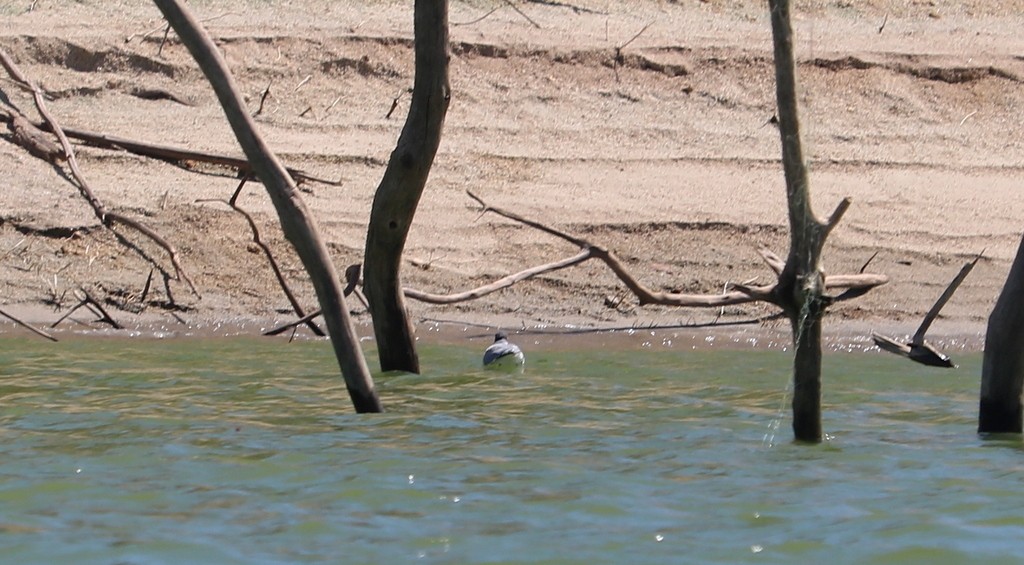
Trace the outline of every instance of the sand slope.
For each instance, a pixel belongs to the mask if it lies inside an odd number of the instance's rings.
[[[755,248],[763,244],[783,255],[788,244],[778,133],[770,123],[775,98],[769,24],[762,2],[531,2],[518,4],[539,28],[500,2],[475,1],[451,5],[452,53],[453,98],[442,145],[408,243],[406,285],[430,292],[462,291],[524,268],[572,255],[575,248],[541,233],[491,216],[479,218],[465,191],[612,248],[651,287],[688,292],[718,292],[728,281],[770,280]],[[854,272],[876,251],[870,270],[889,274],[893,283],[834,310],[830,329],[911,331],[961,264],[984,248],[984,258],[933,328],[939,334],[978,334],[1001,287],[1024,226],[1024,200],[1020,196],[1024,156],[1024,19],[1009,2],[812,2],[796,4],[804,129],[815,207],[824,216],[846,195],[855,202],[825,250],[828,272]],[[411,3],[254,2],[192,2],[223,50],[254,110],[268,84],[271,93],[257,122],[287,165],[342,182],[342,186],[306,185],[308,199],[340,267],[359,262],[374,190],[402,126],[412,80]],[[210,89],[173,33],[161,50],[160,14],[147,2],[78,2],[8,2],[0,6],[0,45],[51,95],[50,109],[65,126],[206,151],[239,154]],[[78,158],[94,189],[110,208],[144,219],[180,248],[185,266],[200,287],[201,300],[176,281],[152,291],[146,313],[168,319],[168,287],[182,320],[286,319],[287,303],[254,245],[244,220],[224,207],[195,200],[230,197],[238,180],[204,168],[202,174],[127,154],[82,147]],[[47,302],[82,284],[115,301],[140,292],[150,269],[146,261],[101,228],[71,183],[5,139],[0,141],[0,167],[7,181],[0,195],[0,302],[33,318],[52,319]],[[607,269],[595,263],[555,273],[477,301],[445,307],[409,304],[415,317],[503,324],[635,324],[709,321],[718,311],[636,306]],[[271,205],[259,185],[251,182],[239,203],[255,216],[305,305],[316,303],[300,266],[279,235]],[[192,104],[139,98],[139,89],[164,89]],[[772,309],[756,305],[726,309],[727,319],[765,315]],[[32,102],[8,81],[0,89],[26,113]],[[167,268],[162,251],[129,233],[132,242]],[[621,65],[614,62],[615,49],[652,23],[622,50]],[[395,116],[384,118],[397,95]]]

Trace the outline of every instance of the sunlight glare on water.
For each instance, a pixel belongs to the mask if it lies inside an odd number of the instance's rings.
[[[0,527],[6,563],[810,563],[1015,563],[1024,547],[1024,517],[1018,507],[1024,476],[1019,440],[982,441],[974,434],[980,358],[963,358],[960,370],[940,371],[873,353],[828,354],[825,359],[824,420],[830,439],[818,447],[792,444],[788,415],[789,353],[747,350],[532,351],[525,373],[512,375],[481,370],[477,347],[423,347],[424,375],[376,375],[386,414],[354,416],[329,348],[323,341],[287,344],[272,340],[71,341],[54,344],[9,338],[0,341]],[[773,441],[764,433],[778,419]]]

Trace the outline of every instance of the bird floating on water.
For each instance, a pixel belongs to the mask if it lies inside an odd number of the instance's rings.
[[[499,332],[495,334],[495,341],[484,351],[483,363],[485,367],[493,368],[510,367],[523,367],[525,362],[525,358],[520,348],[514,344],[508,341],[507,336],[504,332]]]

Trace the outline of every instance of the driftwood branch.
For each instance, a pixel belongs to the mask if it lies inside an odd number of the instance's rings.
[[[541,30],[541,26],[535,21],[511,2],[511,0],[501,0],[536,28]]]
[[[96,148],[121,150],[140,156],[161,160],[186,169],[189,163],[201,163],[234,169],[236,176],[246,178],[255,178],[252,167],[246,158],[191,150],[170,146],[150,143],[106,134],[71,128],[61,129],[67,137]],[[299,169],[289,167],[285,168],[297,183],[312,182],[333,186],[341,186],[341,182],[317,177]],[[31,125],[43,131],[53,131],[46,122],[30,122]],[[0,110],[0,120],[10,123],[14,120],[14,116]]]
[[[44,338],[54,342],[59,340],[48,333],[29,324],[1,309],[0,310],[0,315],[8,319],[14,323]]]
[[[622,51],[630,44],[637,39],[651,27],[656,22],[652,20],[644,26],[628,40],[614,47],[614,55],[612,65],[617,84],[620,80],[618,72],[618,67],[624,64],[625,60]]]
[[[942,309],[982,257],[984,250],[971,261],[964,264],[958,273],[940,296],[924,318],[920,326],[915,333],[912,339],[912,344],[923,344],[925,334],[939,314]]]
[[[47,129],[56,135],[62,148],[69,167],[81,194],[93,209],[96,216],[105,227],[112,229],[114,223],[119,223],[140,232],[166,251],[179,279],[185,281],[196,296],[201,296],[194,284],[181,265],[176,248],[152,229],[138,221],[118,213],[108,211],[103,203],[95,196],[80,169],[73,149],[68,138],[56,120],[48,111],[42,91],[27,78],[4,51],[0,48],[0,62],[12,79],[32,92],[37,109],[47,125]],[[51,161],[52,164],[57,165],[57,161]]]
[[[491,212],[495,214],[515,221],[534,228],[569,242],[580,247],[588,247],[592,245],[585,240],[545,225],[541,223],[524,217],[516,213],[491,206],[467,189],[467,195],[481,205],[481,215]]]
[[[124,329],[124,327],[114,319],[98,301],[94,299],[90,293],[81,287],[76,293],[79,300],[78,304],[71,308],[61,317],[51,324],[50,328],[54,328],[66,319],[70,317],[74,312],[83,307],[91,311],[97,317],[97,321],[105,323],[116,329]]]
[[[776,303],[776,284],[760,286],[749,286],[736,283],[731,285],[733,290],[717,294],[695,294],[662,292],[651,289],[639,281],[613,252],[599,245],[507,210],[490,205],[477,195],[467,191],[468,195],[482,206],[482,213],[490,212],[534,228],[581,247],[584,251],[571,259],[581,258],[575,264],[594,258],[601,260],[637,298],[640,305],[652,304],[683,307],[717,307],[762,301]],[[836,289],[869,289],[888,283],[888,276],[864,273],[855,275],[825,276],[825,287]],[[775,271],[781,261],[769,251],[765,250],[760,254]],[[470,294],[481,290],[477,289],[463,294]]]
[[[348,267],[345,272],[346,280],[346,286],[343,292],[346,297],[350,296],[353,292],[362,302],[364,307],[368,307],[367,301],[358,288],[360,282],[361,264],[356,264]],[[318,309],[296,320],[282,325],[264,332],[263,336],[272,336],[277,335],[298,326],[299,325],[310,322],[322,314],[322,310]]]
[[[463,22],[451,22],[452,27],[459,26],[466,26],[475,24],[485,19],[495,12],[499,10],[502,6],[497,6],[479,17],[469,21]]]
[[[259,116],[263,111],[265,103],[267,99],[270,94],[270,88],[271,84],[269,82],[266,88],[265,88],[260,97],[259,104],[257,109],[252,115],[254,118]],[[295,176],[293,173],[293,179]]]
[[[316,310],[303,316],[296,320],[263,332],[263,336],[275,336],[303,324],[311,324],[318,317],[322,314],[322,310],[316,308]]]
[[[970,262],[965,263],[926,315],[909,343],[905,344],[876,333],[872,333],[873,342],[881,349],[910,359],[924,365],[949,368],[956,367],[948,356],[939,351],[925,340],[926,333],[945,305],[974,267],[982,257],[982,252]]]
[[[408,288],[403,289],[406,297],[431,304],[452,304],[476,299],[509,287],[518,282],[546,273],[566,268],[583,262],[593,257],[591,249],[586,249],[569,258],[524,270],[475,289],[459,293],[445,295],[428,293]]]
[[[29,121],[25,116],[18,114],[11,114],[8,126],[12,133],[12,140],[24,148],[32,155],[50,163],[55,163],[64,158],[64,151],[59,145],[53,142],[51,137],[47,135]]]

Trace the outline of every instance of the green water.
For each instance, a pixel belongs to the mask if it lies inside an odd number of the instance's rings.
[[[960,358],[963,368],[942,372],[876,353],[834,353],[826,356],[825,427],[832,439],[819,446],[794,445],[786,410],[773,440],[769,438],[786,396],[790,357],[782,351],[630,351],[528,352],[528,368],[523,375],[491,374],[478,368],[478,348],[426,347],[422,352],[426,375],[376,377],[387,414],[355,416],[325,343],[285,343],[267,340],[75,341],[56,344],[7,338],[0,343],[0,563],[580,563],[1019,563],[1024,550],[1024,461],[1019,440],[981,440],[974,434],[980,357]]]

